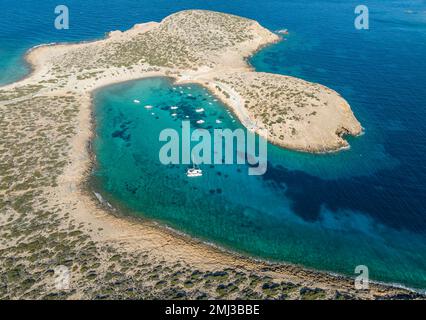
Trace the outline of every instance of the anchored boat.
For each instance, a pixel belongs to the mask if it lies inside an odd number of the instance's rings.
[[[199,177],[203,175],[202,171],[201,169],[196,167],[194,163],[193,167],[188,169],[186,174],[188,178],[189,177]]]

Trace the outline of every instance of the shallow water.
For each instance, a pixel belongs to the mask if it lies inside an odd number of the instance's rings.
[[[390,175],[394,170],[379,171],[368,175],[356,175],[352,169],[365,166],[353,150],[330,155],[316,156],[286,151],[270,145],[268,152],[268,172],[262,176],[248,176],[246,165],[201,165],[204,177],[189,179],[186,174],[187,165],[162,165],[159,159],[159,150],[164,143],[158,141],[160,130],[167,128],[181,129],[181,121],[189,119],[194,127],[202,117],[206,123],[197,126],[211,130],[218,126],[214,120],[222,119],[221,127],[234,129],[241,127],[223,105],[201,87],[194,85],[173,90],[173,84],[161,77],[107,87],[96,95],[97,135],[94,146],[99,166],[95,173],[97,187],[113,202],[124,206],[137,215],[153,218],[192,235],[218,243],[228,248],[260,257],[293,262],[320,269],[352,274],[356,265],[363,264],[369,266],[371,278],[423,287],[426,245],[424,234],[425,226],[416,202],[393,197],[389,192],[395,189]],[[311,171],[292,168],[300,165],[299,158],[306,158],[308,162],[320,159]],[[407,208],[407,204],[412,206],[413,212],[405,212],[405,219],[401,220],[402,208]],[[346,163],[337,175],[334,171],[334,163]],[[177,118],[171,115],[176,111],[169,108],[174,105],[179,106]],[[201,106],[205,109],[205,117],[194,111]],[[153,109],[145,109],[144,105],[153,105]],[[134,104],[133,99],[141,100],[141,104]]]
[[[261,5],[255,0],[158,1],[106,0],[69,1],[71,30],[59,31],[53,27],[55,1],[47,0],[34,6],[31,0],[16,2],[4,0],[0,2],[0,83],[11,82],[25,75],[28,70],[22,59],[23,53],[33,45],[61,41],[79,41],[103,37],[105,32],[116,29],[127,29],[136,23],[160,20],[169,14],[182,9],[199,8],[228,12],[252,18],[272,30],[287,28],[290,32],[287,40],[262,51],[250,60],[257,70],[292,75],[329,86],[343,95],[366,130],[364,136],[350,139],[351,150],[322,156],[287,151],[269,145],[267,174],[262,177],[248,177],[245,167],[203,168],[205,175],[199,180],[187,180],[184,167],[164,168],[158,161],[158,132],[165,127],[178,125],[163,107],[179,103],[189,116],[194,116],[193,107],[204,104],[208,114],[205,126],[214,125],[214,119],[223,115],[225,125],[233,127],[241,126],[229,119],[224,106],[214,102],[205,104],[202,87],[191,86],[196,100],[187,99],[171,89],[171,84],[163,79],[148,80],[110,87],[98,93],[96,108],[98,131],[96,143],[99,165],[97,181],[111,200],[202,238],[251,255],[302,264],[311,267],[353,275],[356,264],[366,264],[372,278],[426,289],[426,210],[424,200],[426,189],[425,157],[426,153],[425,125],[426,121],[426,5],[424,1],[369,1],[370,15],[370,31],[356,31],[353,26],[355,1],[316,0],[311,2],[266,0]],[[146,101],[154,106],[157,118],[142,108]],[[142,106],[135,106],[132,100],[139,98]]]

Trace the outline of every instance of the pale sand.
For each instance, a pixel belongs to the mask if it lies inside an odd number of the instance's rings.
[[[86,226],[84,230],[96,243],[109,244],[127,252],[149,251],[153,256],[171,263],[183,261],[195,269],[204,270],[217,270],[226,267],[259,272],[266,274],[277,280],[291,281],[298,284],[332,290],[344,290],[355,294],[361,298],[368,298],[401,292],[400,290],[380,285],[372,285],[370,291],[354,291],[352,280],[287,264],[273,264],[249,259],[236,254],[231,254],[218,248],[166,229],[152,222],[115,216],[88,191],[85,185],[93,162],[87,146],[93,135],[91,118],[92,98],[93,91],[114,83],[156,76],[166,76],[175,78],[178,83],[199,83],[209,88],[219,97],[225,101],[246,127],[254,126],[254,116],[244,106],[243,100],[244,88],[238,86],[232,87],[216,77],[231,79],[235,74],[252,76],[252,71],[244,59],[266,44],[278,41],[278,37],[254,23],[250,28],[261,35],[238,45],[238,50],[222,50],[207,57],[205,63],[215,65],[220,60],[220,64],[212,67],[202,66],[195,70],[165,67],[152,67],[145,64],[132,64],[132,68],[112,66],[103,67],[101,63],[89,72],[98,72],[86,79],[77,77],[86,74],[85,70],[68,75],[63,70],[56,73],[57,79],[65,78],[57,83],[50,83],[45,81],[54,78],[52,72],[62,63],[66,64],[75,59],[76,63],[84,65],[93,56],[99,55],[98,49],[111,43],[132,41],[133,37],[155,30],[161,25],[155,22],[139,25],[126,32],[112,32],[107,39],[89,43],[47,46],[39,47],[28,53],[27,59],[33,66],[33,71],[30,76],[19,82],[1,88],[1,92],[9,92],[30,84],[44,83],[44,87],[32,96],[48,97],[68,94],[76,97],[80,106],[76,127],[77,134],[70,140],[71,149],[66,159],[68,163],[56,186],[48,189],[50,203],[66,209],[74,206],[71,215],[74,220]],[[335,133],[336,129],[342,127],[340,118],[334,118],[331,113],[337,107],[333,106],[320,116],[330,115],[331,123],[325,130],[332,139],[320,147],[314,139],[307,143],[301,138],[283,141],[271,139],[272,142],[296,149],[311,151],[335,150],[345,144]],[[354,117],[347,104],[339,112],[344,114],[348,120],[345,130],[353,134],[361,133],[361,127]],[[338,104],[346,103],[338,95],[329,91]],[[228,92],[229,98],[225,97],[215,86],[219,86]],[[287,77],[276,76],[273,81],[286,81]],[[91,53],[83,58],[80,50],[86,50]],[[17,97],[14,102],[20,101],[24,97]],[[73,298],[82,297],[79,292]],[[209,15],[214,13],[201,12]]]

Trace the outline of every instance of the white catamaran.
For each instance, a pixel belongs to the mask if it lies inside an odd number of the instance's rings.
[[[202,170],[196,166],[194,162],[193,161],[193,166],[192,168],[188,168],[187,173],[186,172],[187,177],[199,177],[203,175]]]

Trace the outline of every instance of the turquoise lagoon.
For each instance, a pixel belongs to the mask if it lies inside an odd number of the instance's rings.
[[[134,215],[153,219],[207,241],[212,241],[226,248],[253,256],[278,261],[291,262],[314,268],[352,275],[357,265],[368,265],[372,279],[423,287],[426,279],[424,275],[426,243],[423,235],[415,232],[412,225],[391,220],[401,203],[385,194],[390,180],[385,180],[379,186],[376,163],[369,168],[368,175],[359,175],[378,154],[372,153],[370,157],[361,144],[348,151],[327,155],[311,155],[284,150],[268,144],[268,170],[264,176],[249,176],[246,165],[201,165],[204,175],[198,178],[186,177],[187,165],[163,165],[159,159],[159,150],[165,143],[159,141],[160,131],[166,128],[173,128],[180,132],[183,119],[191,122],[193,128],[201,127],[211,131],[215,128],[241,128],[242,126],[210,92],[197,85],[174,86],[170,80],[163,78],[151,78],[107,87],[95,95],[96,137],[93,144],[98,164],[94,173],[94,185],[110,201]],[[201,114],[194,111],[201,107],[206,111]],[[205,120],[204,124],[196,124],[199,119]],[[146,109],[144,105],[152,105],[153,109]],[[396,167],[390,163],[390,173]],[[385,210],[390,210],[388,215],[383,214]],[[173,111],[170,106],[179,106]],[[215,123],[218,118],[222,124]]]

